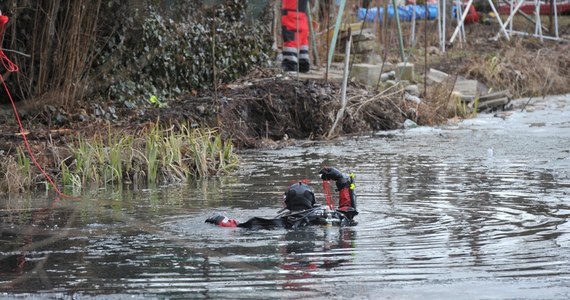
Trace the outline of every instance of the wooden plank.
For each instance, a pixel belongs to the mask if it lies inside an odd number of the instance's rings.
[[[509,90],[502,90],[504,91],[499,91],[480,96],[479,99],[480,102],[483,101],[491,100],[501,98],[508,97],[506,98],[511,98],[512,96]]]
[[[497,99],[496,99],[484,101],[485,102],[479,102],[478,107],[480,109],[485,109],[490,108],[501,107],[505,105],[509,102],[509,98],[505,97]]]
[[[346,2],[346,0],[341,0],[339,7],[339,11],[338,12],[332,39],[330,42],[330,44],[327,63],[325,76],[328,77],[328,72],[330,67],[332,63],[332,59],[334,52],[336,44],[336,42],[341,25]],[[325,78],[326,81],[329,78]]]
[[[449,77],[449,75],[447,73],[440,71],[436,69],[431,68],[428,73],[427,76],[428,80],[430,80],[437,83],[441,83],[448,79]]]
[[[465,102],[471,102],[475,100],[479,95],[478,88],[478,81],[476,80],[468,80],[462,79],[456,81],[453,91],[458,93],[459,95],[460,93],[460,98]]]

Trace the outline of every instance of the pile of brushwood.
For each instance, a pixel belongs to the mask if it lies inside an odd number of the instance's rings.
[[[391,90],[375,92],[352,83],[347,88],[346,96],[347,102],[346,108],[340,117],[336,130],[330,132],[341,108],[341,86],[337,82],[321,80],[301,79],[283,74],[278,70],[268,68],[256,70],[237,81],[220,89],[191,94],[171,102],[165,107],[150,110],[140,119],[147,123],[157,119],[166,124],[174,124],[192,120],[196,126],[207,126],[219,128],[241,148],[255,148],[269,145],[276,146],[275,142],[289,145],[292,140],[311,139],[325,139],[341,135],[402,128],[405,119],[412,119],[422,124],[430,125],[444,123],[453,113],[453,108],[448,107],[450,88],[444,84],[427,91],[440,94],[420,103],[409,102],[403,97],[404,91],[396,86]]]

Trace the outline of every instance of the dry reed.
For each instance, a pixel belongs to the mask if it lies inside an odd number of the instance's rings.
[[[18,48],[19,45],[25,45],[26,49],[18,49],[28,54],[30,58],[15,56],[14,61],[21,67],[21,72],[14,73],[19,89],[16,94],[17,98],[36,100],[43,100],[31,102],[43,105],[47,103],[57,104],[65,106],[83,97],[89,85],[88,73],[95,58],[94,47],[100,22],[100,12],[102,0],[53,0],[49,1],[33,1],[20,6],[14,5],[10,34],[11,38],[10,43],[11,47]],[[31,21],[19,21],[18,18],[26,19],[31,17]],[[21,36],[20,32],[29,32],[29,35]]]

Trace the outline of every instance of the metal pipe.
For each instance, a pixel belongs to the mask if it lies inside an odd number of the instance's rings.
[[[331,42],[328,55],[326,72],[328,75],[328,71],[332,63],[332,58],[334,53],[337,37],[338,39],[338,33],[340,29],[343,14],[346,3],[346,0],[341,0],[338,12],[332,39]]]
[[[310,5],[308,1],[307,2],[307,14],[309,25],[310,41],[313,54],[314,62],[315,67],[316,66],[320,66],[320,62],[318,53],[315,30],[313,26],[313,22]]]
[[[401,58],[402,61],[406,60],[405,59],[404,49],[402,32],[400,20],[398,11],[398,7],[396,5],[396,0],[392,0],[392,4],[394,8],[395,13],[394,17],[395,16],[397,28],[398,36],[399,47]]]
[[[463,26],[468,13],[469,13],[469,9],[471,6],[473,2],[473,0],[469,0],[459,22],[459,23],[456,28],[450,39],[450,43],[453,43],[456,37],[460,30]],[[459,15],[459,14],[457,10],[456,14]]]

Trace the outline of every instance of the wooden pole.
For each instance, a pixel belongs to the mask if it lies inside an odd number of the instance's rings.
[[[450,43],[453,43],[457,35],[462,28],[463,28],[464,22],[469,12],[470,7],[472,6],[473,0],[469,0],[456,28],[450,39]],[[458,17],[459,15],[459,10],[456,13]],[[460,6],[461,5],[458,5],[458,10]]]
[[[538,0],[534,0],[534,18],[535,22],[534,23],[535,27],[535,31],[534,33],[535,35],[539,35],[539,27],[540,9],[540,5]],[[541,41],[542,43],[542,40]]]
[[[551,0],[546,2],[550,4],[549,9],[549,29],[548,27],[550,33],[554,31],[553,24],[554,26],[553,18],[554,10],[553,1],[555,0]]]
[[[502,18],[501,20],[500,15],[495,7],[494,3],[493,5],[493,0],[488,0],[488,2],[496,17],[497,21],[501,28],[500,32],[503,32],[507,40],[510,40],[509,34],[507,33],[506,29],[503,25]]]
[[[558,38],[559,38],[558,23],[557,5],[557,0],[552,0],[553,2],[553,9],[554,19],[555,25],[554,23],[555,37]]]
[[[507,19],[503,24],[502,26],[501,26],[503,30],[505,30],[507,25],[509,25],[510,31],[512,31],[512,24],[513,26],[512,20],[517,11],[518,11],[523,4],[524,2],[524,0],[520,0],[514,8],[513,7],[512,3],[511,1],[510,8],[510,14]],[[499,37],[500,33],[500,32],[496,34],[495,39]],[[527,14],[523,14],[523,16],[527,16],[525,18],[529,16],[525,15]]]
[[[506,25],[509,25],[509,31],[513,31],[512,24],[513,26],[512,19],[516,13],[520,14],[524,18],[530,22],[534,24],[535,24],[534,20],[527,14],[522,11],[519,10],[522,5],[523,5],[525,1],[523,0],[519,0],[521,1],[514,6],[513,7],[513,2],[507,2],[507,0],[502,0],[502,2],[509,5],[510,7],[510,14],[506,21],[503,23],[505,24],[504,29],[506,29]],[[542,26],[542,30],[547,31],[548,31],[548,27]],[[498,33],[495,37],[497,39],[500,33]],[[555,3],[556,6],[556,0],[554,3]]]
[[[399,48],[402,62],[403,60],[404,62],[405,58],[404,49],[402,32],[400,20],[399,15],[398,8],[396,4],[396,0],[392,0],[392,4],[394,9],[397,28],[398,36]]]
[[[341,24],[344,10],[346,4],[346,0],[341,0],[336,20],[335,27],[330,45],[327,62],[326,70],[326,74],[328,74],[328,71],[331,65],[336,43],[340,29]]]
[[[351,30],[349,27],[348,34],[349,38],[347,42],[345,52],[344,71],[342,87],[341,104],[341,108],[338,112],[335,120],[327,136],[328,139],[333,135],[336,127],[338,123],[343,116],[347,105],[346,95],[347,85],[348,84],[349,66],[350,57],[352,38]]]
[[[311,12],[311,8],[309,3],[307,0],[307,14],[309,25],[310,41],[313,54],[314,63],[315,67],[320,65],[320,63],[317,46],[315,29],[314,29],[312,16]]]

